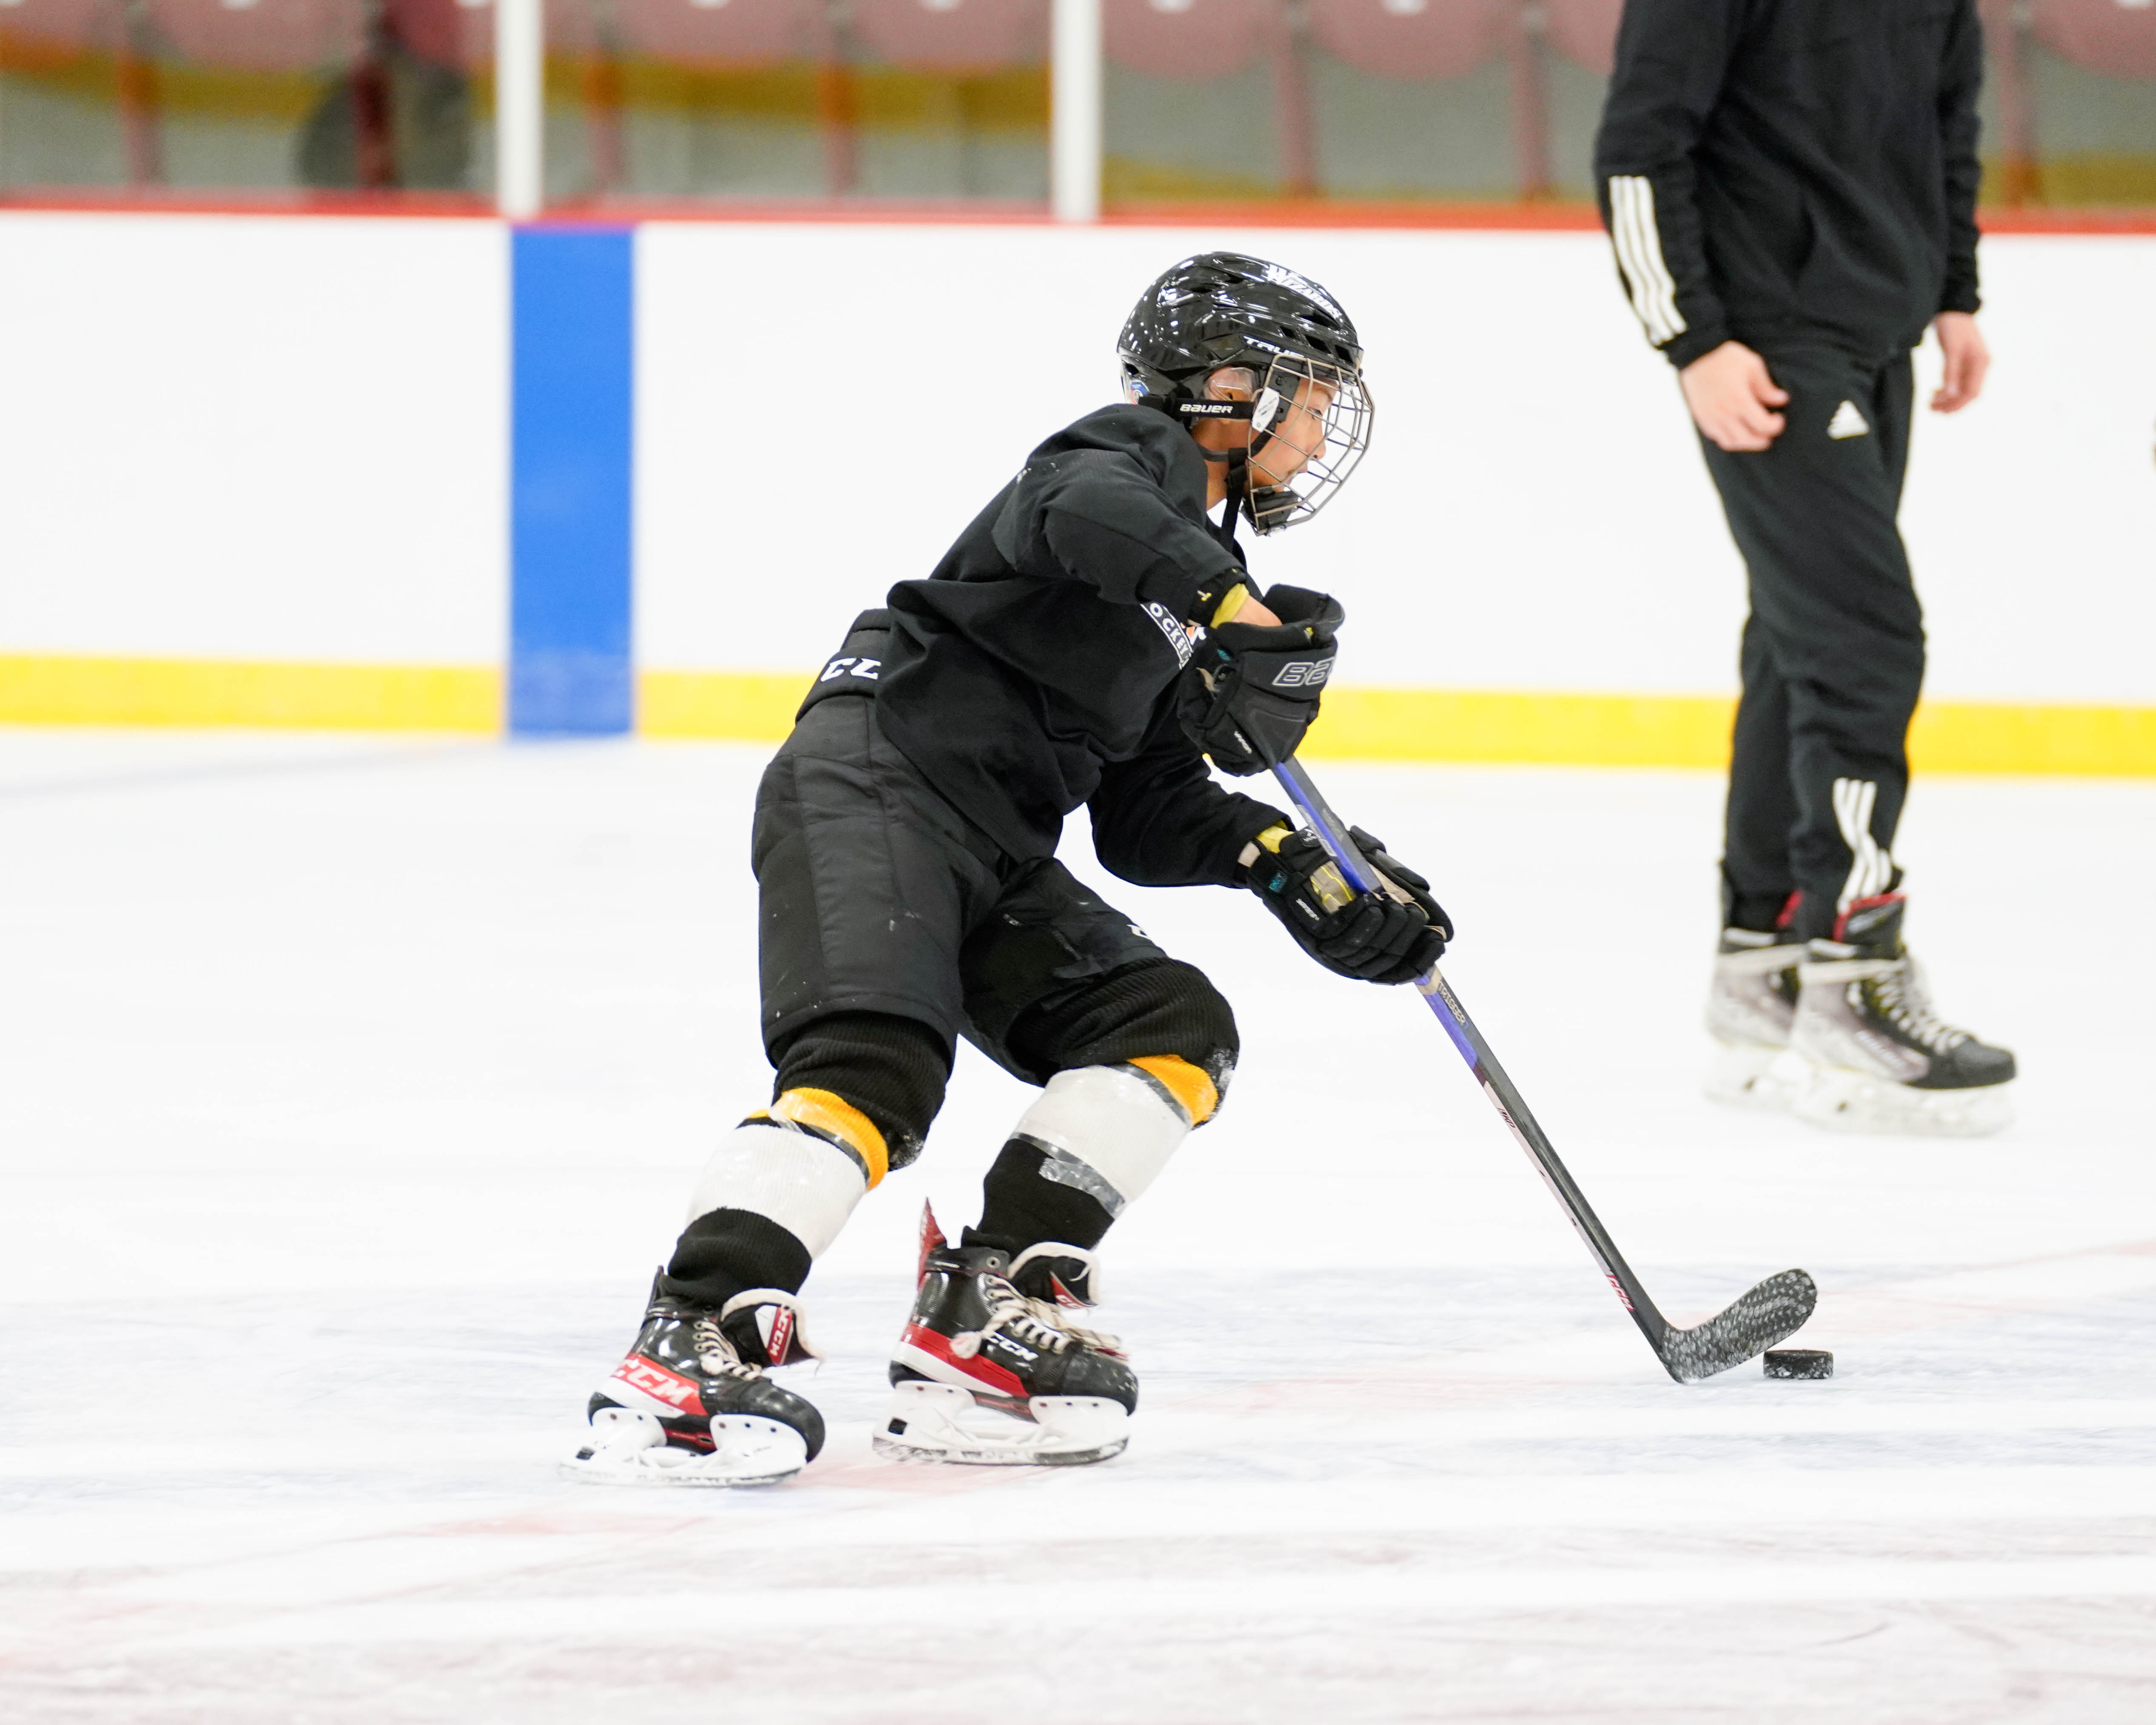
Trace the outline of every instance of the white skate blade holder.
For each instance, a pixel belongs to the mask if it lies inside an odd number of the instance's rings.
[[[877,1453],[897,1460],[994,1466],[1080,1465],[1106,1460],[1122,1452],[1128,1441],[1128,1414],[1120,1403],[1106,1398],[1035,1396],[1028,1401],[1031,1421],[979,1405],[966,1389],[923,1380],[911,1380],[896,1386],[872,1444]]]
[[[1925,1090],[1851,1069],[1802,1062],[1802,1078],[1788,1106],[1797,1117],[1817,1127],[1848,1133],[1974,1138],[1996,1133],[2013,1122],[2010,1083],[1965,1089]]]
[[[715,1449],[707,1454],[670,1445],[659,1419],[648,1413],[623,1409],[601,1409],[577,1454],[560,1465],[564,1475],[584,1482],[608,1485],[719,1488],[766,1486],[792,1477],[807,1464],[806,1445],[799,1431],[778,1421],[744,1414],[716,1414],[711,1421]]]
[[[1718,1041],[1702,1088],[1708,1099],[1728,1105],[1784,1112],[1793,1108],[1808,1069],[1803,1060],[1786,1048],[1753,1043]]]

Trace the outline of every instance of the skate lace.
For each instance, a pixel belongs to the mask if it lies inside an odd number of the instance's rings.
[[[762,1375],[761,1368],[742,1361],[730,1342],[722,1332],[716,1317],[707,1316],[696,1320],[690,1332],[698,1364],[708,1375],[729,1377],[743,1380],[755,1379]]]
[[[980,1277],[980,1290],[988,1309],[988,1322],[979,1330],[960,1332],[952,1337],[952,1351],[963,1358],[974,1355],[990,1337],[1000,1332],[1027,1347],[1055,1353],[1065,1353],[1072,1344],[1120,1358],[1122,1342],[1113,1335],[1070,1322],[1064,1315],[1065,1309],[1047,1300],[1028,1298],[1005,1278],[985,1274]]]
[[[1907,957],[1883,969],[1871,979],[1874,1005],[1897,1030],[1938,1054],[1947,1054],[1971,1039],[1971,1033],[1942,1021],[1933,1009],[1922,973],[1914,958]]]

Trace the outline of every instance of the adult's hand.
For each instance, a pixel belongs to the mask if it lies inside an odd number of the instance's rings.
[[[1733,453],[1765,451],[1784,428],[1784,416],[1773,410],[1787,403],[1789,396],[1774,382],[1761,355],[1740,342],[1727,341],[1681,369],[1678,376],[1686,400],[1700,432],[1722,450]]]
[[[1981,391],[1989,364],[1988,348],[1972,313],[1942,311],[1934,320],[1933,327],[1945,363],[1941,385],[1930,398],[1931,409],[1942,413],[1955,413],[1975,400]]]

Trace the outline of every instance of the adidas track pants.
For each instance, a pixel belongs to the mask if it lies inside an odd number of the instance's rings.
[[[1922,615],[1897,521],[1908,444],[1913,377],[1907,354],[1878,366],[1825,349],[1785,347],[1763,350],[1773,377],[1789,395],[1784,430],[1767,452],[1730,454],[1701,440],[1734,538],[1748,567],[1750,611],[1741,643],[1743,692],[1735,726],[1723,861],[1726,919],[1742,927],[1770,927],[1792,891],[1800,891],[1799,932],[1830,935],[1837,913],[1854,900],[1887,891],[1893,871],[1890,850],[1907,787],[1906,737],[1925,668]]]

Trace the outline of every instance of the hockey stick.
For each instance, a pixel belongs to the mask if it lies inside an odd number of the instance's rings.
[[[1810,1318],[1817,1301],[1817,1286],[1805,1271],[1797,1268],[1770,1276],[1713,1317],[1691,1329],[1676,1329],[1664,1318],[1620,1253],[1452,989],[1435,966],[1416,986],[1476,1078],[1565,1211],[1594,1260],[1671,1377],[1679,1383],[1695,1383],[1747,1361],[1797,1331]],[[1275,768],[1275,774],[1348,884],[1361,891],[1383,895],[1383,885],[1301,765],[1291,758]]]

